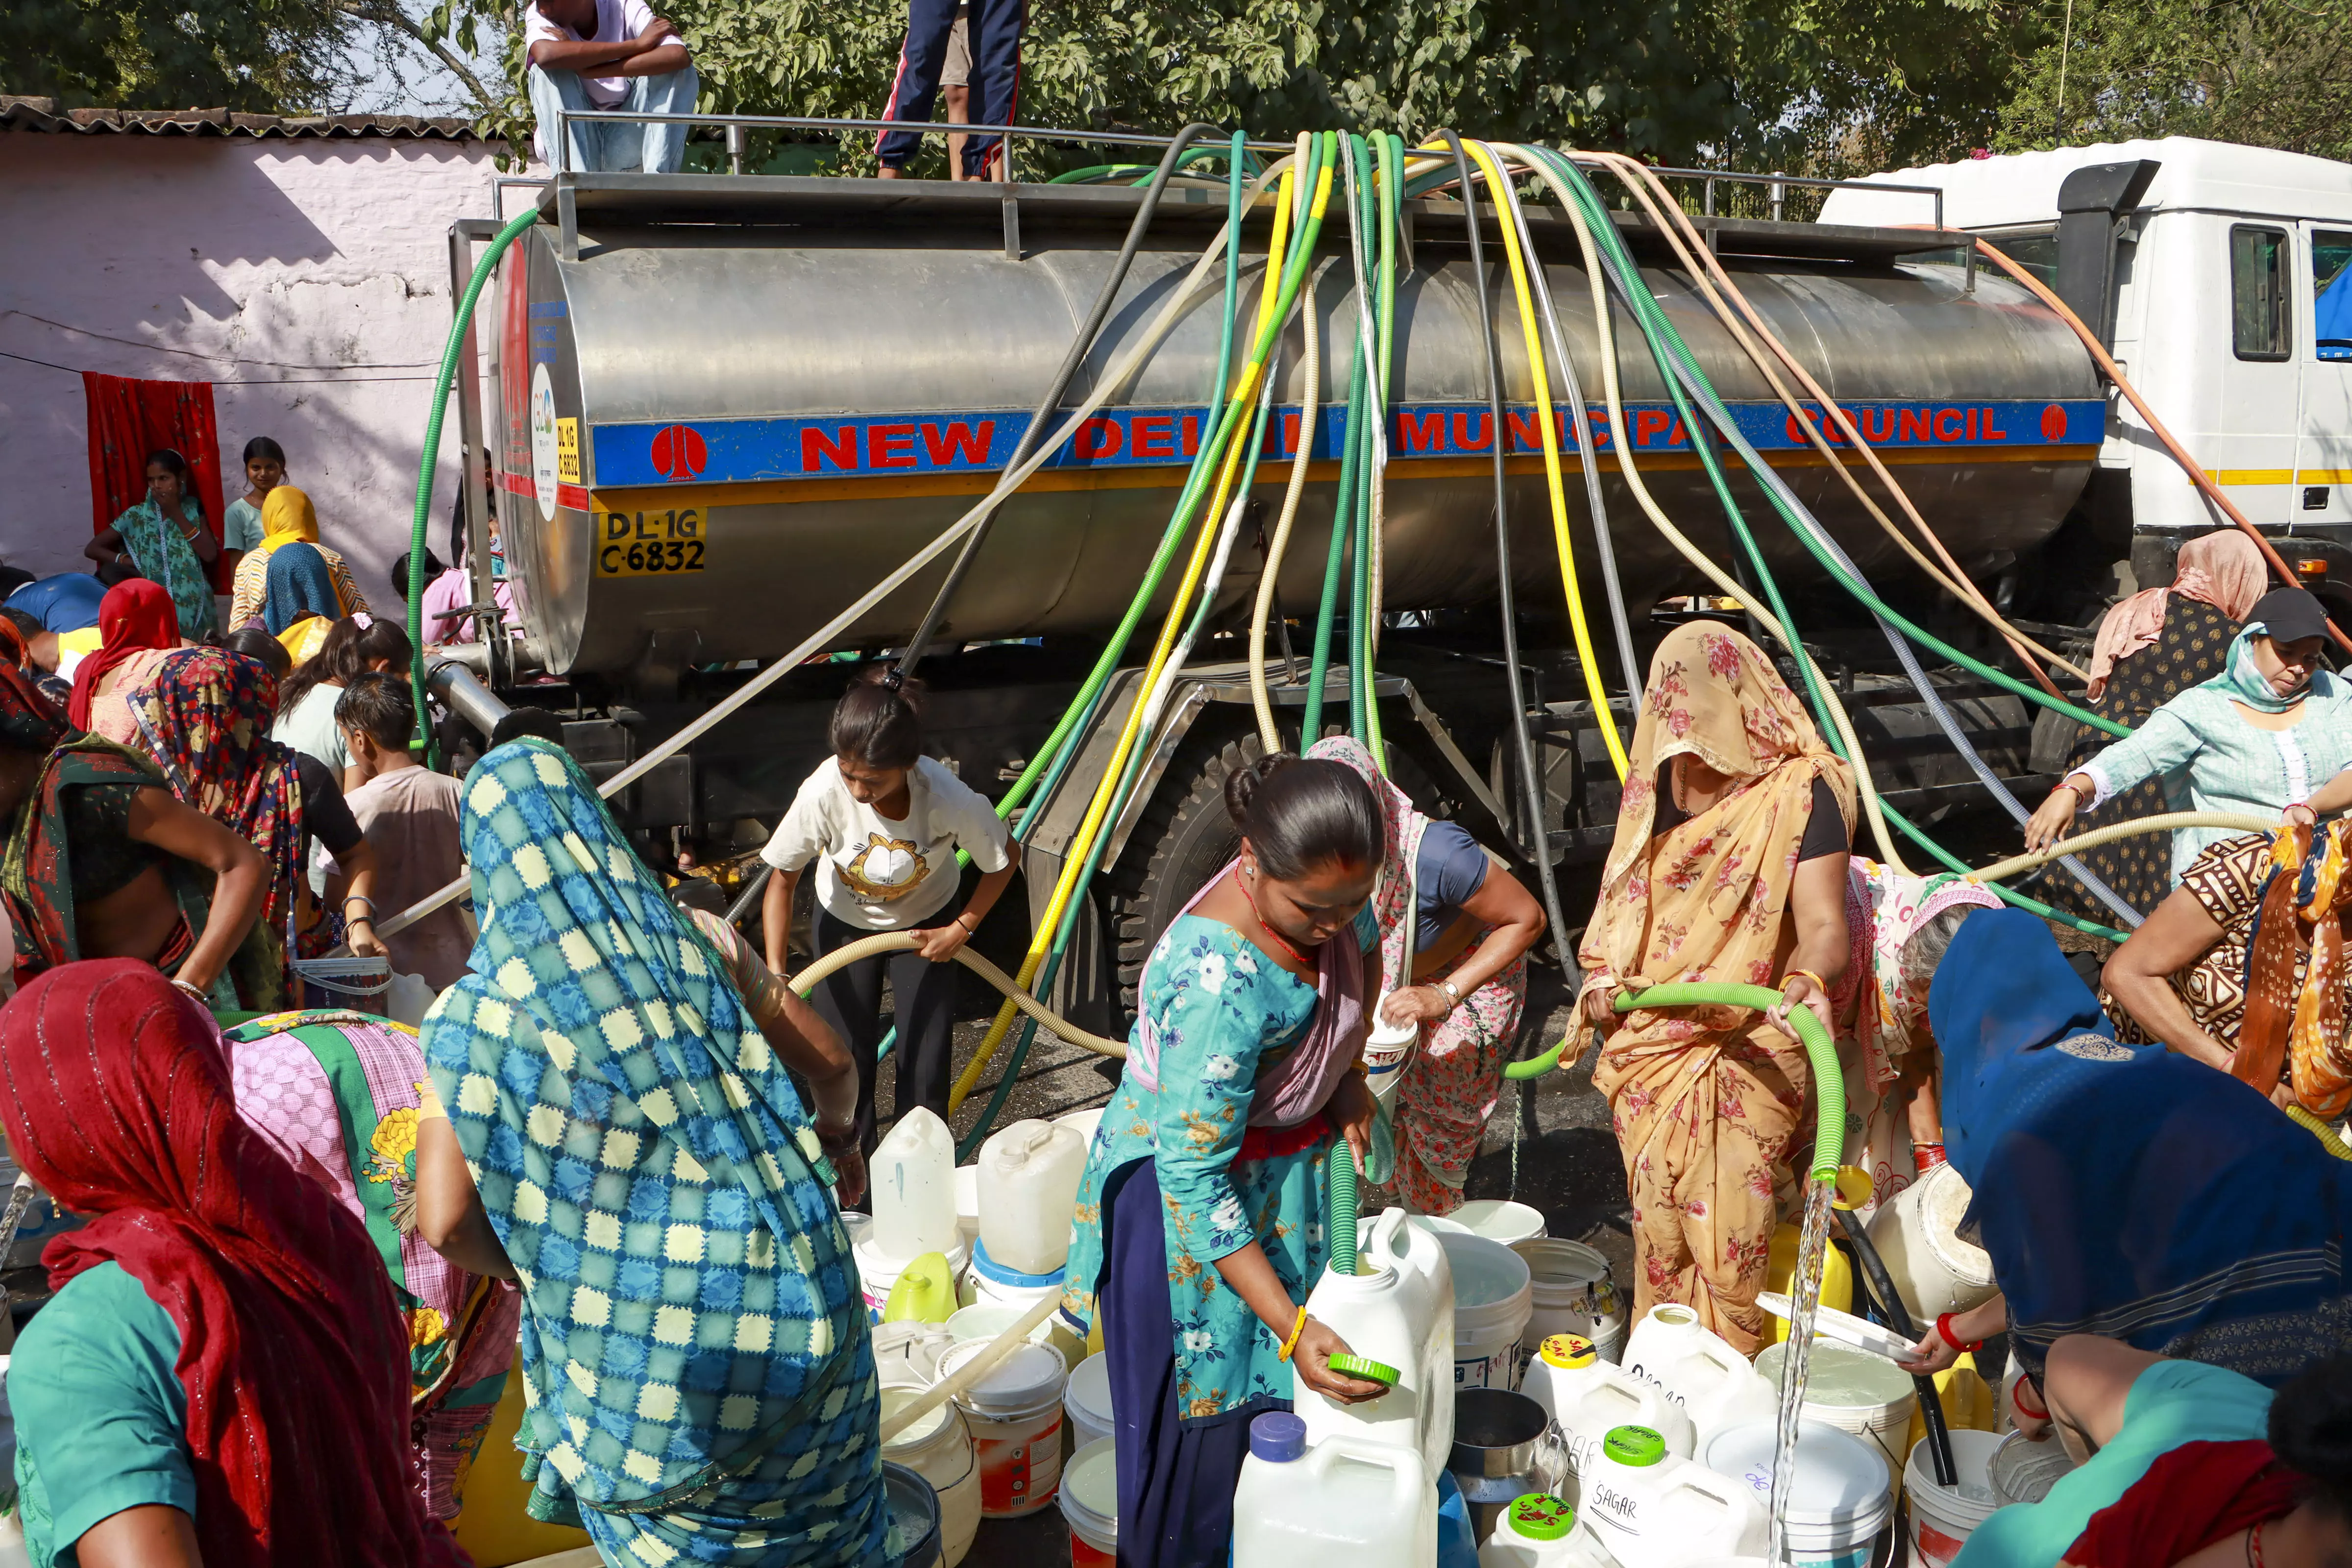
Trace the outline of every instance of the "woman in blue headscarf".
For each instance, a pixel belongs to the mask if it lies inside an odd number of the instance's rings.
[[[521,1434],[534,1518],[583,1524],[608,1562],[835,1567],[882,1562],[886,1526],[876,1376],[866,1320],[822,1145],[784,1069],[711,950],[631,851],[587,779],[558,747],[522,739],[493,750],[468,775],[461,818],[481,932],[467,975],[443,995],[422,1029],[427,1062],[489,1219],[524,1290],[523,1366],[532,1397]]]
[[[2008,1301],[2012,1349],[2038,1384],[2050,1344],[2065,1334],[2102,1334],[2160,1354],[2217,1364],[2275,1387],[2320,1358],[2352,1348],[2352,1317],[2342,1258],[2346,1214],[2352,1211],[2352,1170],[2252,1089],[2162,1047],[2119,1045],[2095,996],[2074,973],[2043,921],[2019,910],[1965,910],[1936,917],[1957,924],[1928,990],[1929,1022],[1943,1057],[1943,1116],[1949,1160],[1974,1190],[1967,1223],[1989,1255]]]
[[[2167,809],[2275,816],[2302,802],[2352,762],[2352,685],[2328,673],[2322,661],[2328,616],[2317,598],[2300,587],[2281,587],[2259,599],[2229,649],[2224,673],[2188,689],[2158,707],[2133,733],[2069,772],[2025,826],[2027,847],[2042,849],[2065,835],[2080,809],[2096,807],[2148,779],[2161,780]],[[2229,828],[2179,829],[2172,835],[2171,885],[2178,886],[2200,852],[2231,834]]]

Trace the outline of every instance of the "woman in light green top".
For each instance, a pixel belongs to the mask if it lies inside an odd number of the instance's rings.
[[[183,638],[203,642],[219,627],[209,574],[222,550],[189,489],[189,465],[180,453],[165,447],[149,455],[144,469],[149,490],[147,499],[125,511],[85,546],[85,554],[97,563],[98,576],[110,586],[137,576],[163,584],[172,594]]]
[[[223,548],[227,563],[226,575],[233,580],[242,555],[261,546],[265,531],[260,510],[270,490],[285,481],[287,468],[284,451],[273,438],[257,436],[248,441],[242,455],[249,489],[228,505],[225,511]]]
[[[2153,776],[2162,779],[2168,809],[2277,816],[2301,802],[2352,763],[2352,687],[2328,673],[2321,663],[2326,616],[2317,599],[2301,588],[2280,588],[2259,601],[2230,649],[2225,673],[2164,703],[2130,738],[2106,748],[2068,775],[2026,825],[2026,844],[2038,850],[2063,837],[2079,808],[2092,806]],[[2173,835],[2172,868],[2175,884],[2203,848],[2231,835],[2227,828],[2188,828]]]

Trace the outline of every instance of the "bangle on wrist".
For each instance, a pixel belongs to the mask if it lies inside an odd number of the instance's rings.
[[[1951,1325],[1956,1313],[1947,1312],[1938,1316],[1935,1323],[1935,1331],[1953,1351],[1971,1353],[1982,1348],[1982,1341],[1970,1342],[1961,1341],[1953,1331]]]
[[[210,999],[208,993],[193,983],[176,975],[170,978],[170,984],[202,1005],[209,1006]]]
[[[2021,1395],[2030,1380],[2021,1376],[2011,1390],[2011,1399],[2013,1408],[2034,1419],[2048,1419],[2050,1414],[2045,1405],[2038,1407],[2027,1402]]]
[[[1807,969],[1792,967],[1785,972],[1780,982],[1780,989],[1785,992],[1790,981],[1801,977],[1811,982],[1818,994],[1826,998],[1832,990],[1819,973]]]
[[[1278,1346],[1278,1360],[1286,1363],[1291,1361],[1307,1321],[1307,1310],[1303,1305],[1298,1308],[1296,1321],[1288,1337]]]

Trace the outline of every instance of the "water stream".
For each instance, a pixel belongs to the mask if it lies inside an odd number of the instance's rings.
[[[1799,1252],[1790,1285],[1791,1306],[1776,1426],[1776,1446],[1769,1496],[1770,1560],[1775,1568],[1785,1568],[1791,1559],[1786,1542],[1786,1513],[1794,1477],[1795,1454],[1829,1234],[1830,1219],[1836,1189],[1834,1179],[1815,1177],[1808,1179]]]

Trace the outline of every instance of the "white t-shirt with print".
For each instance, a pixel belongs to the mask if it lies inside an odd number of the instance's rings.
[[[1008,831],[989,803],[935,759],[922,756],[908,774],[908,805],[905,820],[887,819],[850,795],[835,761],[826,760],[808,778],[761,856],[768,865],[790,873],[819,861],[816,895],[824,910],[846,924],[867,931],[899,931],[921,927],[952,900],[960,881],[955,855],[962,847],[983,872],[1000,871],[1010,863]]]
[[[526,57],[531,44],[541,40],[562,42],[588,41],[609,43],[636,38],[650,25],[656,14],[646,0],[596,0],[597,22],[593,40],[583,40],[580,35],[543,16],[534,0],[524,8]],[[608,109],[620,105],[629,95],[633,79],[624,76],[593,77],[581,74],[583,93],[593,104]]]

